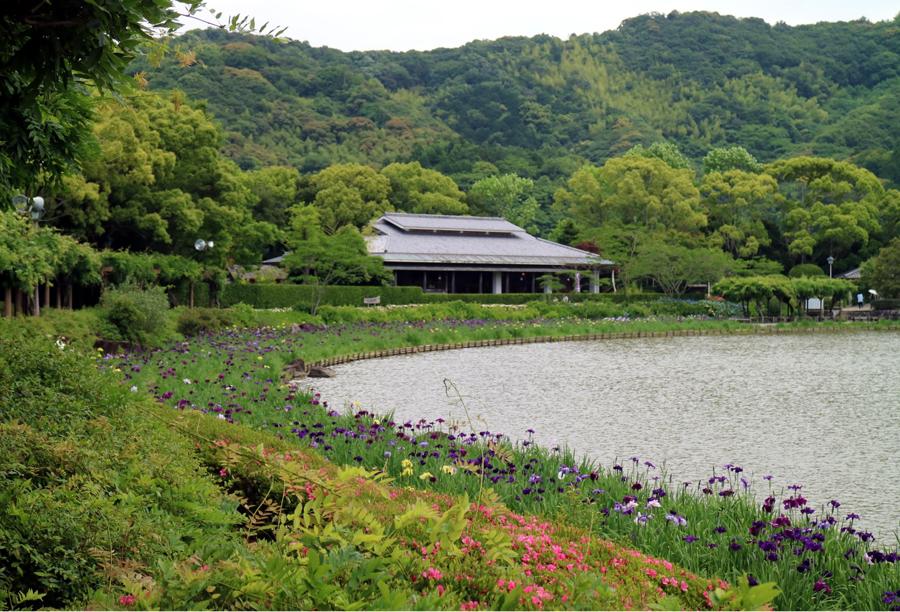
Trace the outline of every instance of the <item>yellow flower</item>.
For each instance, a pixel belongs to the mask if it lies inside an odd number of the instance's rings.
[[[407,459],[403,459],[405,460],[402,460],[401,465],[403,468],[407,468],[411,469],[413,465],[411,460]]]
[[[435,477],[429,472],[424,472],[418,476],[420,480],[425,480],[430,479]]]
[[[448,465],[444,465],[441,469],[443,473],[450,474],[450,475],[455,474],[457,470],[454,466]]]
[[[407,467],[402,470],[401,475],[402,476],[410,476],[414,473],[411,467]]]

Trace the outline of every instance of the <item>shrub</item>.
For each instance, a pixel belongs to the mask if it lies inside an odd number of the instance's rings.
[[[60,348],[53,339],[31,333],[34,329],[0,325],[0,462],[0,608],[12,608],[29,589],[42,595],[39,606],[53,608],[84,608],[91,593],[107,584],[112,575],[127,568],[151,568],[164,559],[190,556],[214,540],[221,547],[238,540],[232,526],[241,519],[204,471],[194,453],[194,443],[163,424],[153,405],[148,406],[98,368],[95,359],[70,347]]]
[[[116,288],[108,289],[104,292],[101,302],[104,319],[119,337],[109,339],[120,339],[146,346],[157,345],[171,336],[168,313],[169,306],[165,291],[160,287],[153,287],[142,289],[135,286],[123,286]]]
[[[177,319],[176,328],[178,332],[185,336],[194,336],[204,333],[214,332],[230,326],[235,323],[235,317],[233,313],[227,310],[208,308],[196,308],[182,310]]]
[[[790,269],[788,276],[792,278],[826,276],[822,268],[814,264],[798,264]]]

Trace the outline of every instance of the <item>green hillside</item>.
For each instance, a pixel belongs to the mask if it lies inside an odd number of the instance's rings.
[[[157,68],[141,62],[133,66],[153,89],[182,89],[190,98],[204,100],[226,132],[225,153],[246,169],[286,163],[308,173],[338,162],[362,162],[380,167],[394,161],[417,160],[452,176],[466,189],[474,180],[500,171],[540,179],[546,194],[584,161],[600,163],[637,145],[669,140],[696,162],[712,147],[741,144],[762,161],[807,154],[851,160],[896,185],[900,182],[900,121],[900,21],[829,23],[795,27],[709,13],[643,15],[623,22],[617,30],[562,39],[549,36],[514,37],[425,52],[346,52],[213,30],[189,32],[175,42],[183,52],[169,55]]]

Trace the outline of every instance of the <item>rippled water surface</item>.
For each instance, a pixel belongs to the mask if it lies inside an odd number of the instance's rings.
[[[444,393],[443,379],[450,378],[466,397],[477,426],[524,440],[528,428],[536,430],[535,439],[547,446],[566,445],[607,465],[615,459],[636,455],[665,465],[678,481],[705,478],[712,467],[733,462],[754,475],[759,487],[761,475],[772,474],[778,487],[801,482],[805,496],[818,503],[837,497],[845,509],[863,515],[861,526],[875,532],[881,541],[892,541],[900,519],[900,335],[890,331],[857,333],[747,337],[695,337],[597,341],[476,348],[363,361],[337,367],[337,378],[316,381],[316,389],[336,409],[353,401],[378,413],[393,411],[398,420],[438,417],[464,419],[463,409],[453,405]]]

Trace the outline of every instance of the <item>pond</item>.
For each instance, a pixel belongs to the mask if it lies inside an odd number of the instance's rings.
[[[860,527],[874,532],[880,541],[893,543],[900,516],[900,334],[891,331],[809,335],[689,337],[520,345],[447,351],[356,362],[335,368],[339,376],[316,381],[315,388],[337,410],[352,402],[377,413],[393,412],[397,421],[444,418],[465,419],[464,410],[445,395],[443,379],[451,379],[462,393],[477,427],[504,433],[515,440],[528,439],[527,429],[535,430],[534,439],[546,447],[567,446],[608,466],[615,460],[635,456],[661,464],[678,481],[699,480],[729,462],[753,475],[756,489],[768,490],[762,476],[771,474],[775,489],[802,483],[804,495],[817,505],[838,498],[844,510],[862,515]]]

